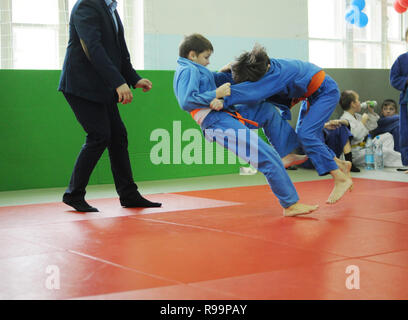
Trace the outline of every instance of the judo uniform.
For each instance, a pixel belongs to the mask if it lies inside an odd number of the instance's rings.
[[[400,140],[400,131],[399,126],[400,116],[398,115],[395,115],[391,116],[386,116],[388,117],[381,116],[377,123],[378,127],[370,133],[374,136],[374,137],[388,132],[389,133],[393,136],[394,144],[394,150],[398,152],[400,152],[399,142]]]
[[[406,166],[408,165],[408,109],[407,111],[408,95],[407,85],[408,77],[408,53],[403,53],[405,54],[400,55],[397,59],[393,64],[390,71],[390,82],[393,87],[398,90],[401,91],[399,103],[400,103],[400,117],[399,121],[400,127],[399,146],[402,160],[402,164]]]
[[[201,127],[206,138],[211,141],[215,141],[236,154],[264,174],[273,192],[277,197],[282,207],[286,208],[298,202],[299,198],[296,190],[282,163],[281,157],[285,156],[298,146],[297,136],[288,122],[283,119],[272,104],[264,101],[259,103],[247,105],[232,106],[225,111],[234,112],[238,111],[244,118],[252,120],[258,123],[273,146],[269,145],[250,129],[258,128],[248,123],[244,124],[234,118],[226,112],[210,110],[209,105],[216,96],[216,87],[226,82],[232,82],[231,73],[213,73],[203,66],[185,58],[179,57],[173,83],[173,87],[175,95],[181,108],[188,112],[195,111],[193,117]],[[257,146],[256,153],[250,151],[253,146]],[[280,135],[285,135],[286,139],[280,139]]]
[[[344,124],[334,129],[328,129],[324,128],[322,133],[319,138],[334,152],[337,158],[340,158],[344,151],[344,147],[346,144],[353,137],[350,131]],[[300,166],[309,169],[315,169],[309,158],[308,160]]]
[[[288,115],[292,99],[303,99],[308,91],[308,87],[313,77],[323,69],[311,63],[289,59],[270,59],[270,68],[266,74],[259,80],[255,82],[245,82],[231,86],[231,95],[224,98],[225,106],[231,106],[239,103],[248,104],[255,103],[266,99],[269,101],[276,102],[281,109],[283,114]],[[340,97],[340,93],[337,84],[330,76],[326,75],[322,84],[307,99],[302,102],[296,127],[296,133],[303,149],[312,162],[319,175],[324,175],[338,168],[334,160],[335,154],[320,138],[325,124],[329,119],[335,109]]]
[[[351,140],[353,163],[357,166],[365,166],[365,147],[360,143],[364,142],[368,134],[373,130],[378,128],[377,121],[381,118],[376,114],[368,113],[369,118],[365,126],[361,121],[362,115],[355,112],[354,117],[350,112],[345,111],[340,119],[344,119],[348,121],[350,125],[350,130],[353,137]],[[398,167],[402,166],[401,157],[401,153],[394,151],[394,141],[393,136],[389,133],[384,133],[379,135],[379,139],[383,146],[383,158],[385,167]],[[374,144],[378,144],[378,139],[373,139]]]

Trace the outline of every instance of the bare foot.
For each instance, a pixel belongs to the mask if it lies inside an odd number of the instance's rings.
[[[295,203],[289,207],[284,209],[284,216],[289,217],[308,214],[316,210],[320,206],[316,205],[308,205],[299,203]]]
[[[287,168],[291,166],[298,165],[304,163],[308,159],[307,155],[289,154],[282,158],[282,162],[283,162],[285,168]]]
[[[340,169],[337,169],[330,172],[334,179],[335,186],[326,202],[330,204],[332,204],[336,202],[341,199],[348,190],[352,191],[351,190],[353,183],[351,177],[350,177]]]
[[[351,178],[351,174],[350,172],[352,165],[353,164],[349,161],[347,161],[341,160],[336,157],[334,159],[340,170],[342,171]]]
[[[341,160],[336,157],[334,159],[340,170],[347,176],[351,179],[352,179],[351,172],[352,163],[349,161],[347,161]],[[351,185],[350,190],[350,192],[353,188],[353,185]]]

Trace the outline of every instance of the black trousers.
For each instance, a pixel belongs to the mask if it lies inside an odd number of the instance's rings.
[[[85,143],[82,147],[76,161],[67,190],[65,192],[64,199],[71,200],[77,200],[84,199],[86,191],[85,190],[91,175],[98,161],[106,148],[108,149],[113,177],[116,189],[121,201],[131,199],[139,194],[137,186],[133,179],[128,150],[127,132],[123,122],[120,116],[117,104],[114,102],[103,104],[90,101],[83,98],[66,93],[63,94],[71,107],[77,119],[87,134]]]

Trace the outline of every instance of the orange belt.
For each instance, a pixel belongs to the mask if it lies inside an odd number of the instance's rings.
[[[245,122],[253,125],[257,127],[258,127],[258,123],[254,121],[244,118],[237,112],[236,111],[234,115],[233,113],[227,111],[221,110],[222,111],[227,113],[233,117],[237,119],[243,124],[245,125]],[[194,110],[190,112],[191,115],[194,119],[195,114],[200,110],[200,108],[198,109],[194,109]]]
[[[307,88],[307,91],[303,97],[299,98],[293,98],[292,100],[291,107],[292,107],[296,104],[301,101],[307,100],[307,98],[317,91],[323,82],[325,78],[325,73],[322,69],[321,71],[317,72],[312,78]],[[310,106],[308,102],[308,104],[308,110]]]
[[[190,113],[194,120],[194,118],[195,114],[202,108],[197,108],[199,109],[195,109],[192,111]]]

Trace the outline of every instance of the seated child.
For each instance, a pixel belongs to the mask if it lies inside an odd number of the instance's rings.
[[[211,141],[215,141],[227,148],[259,170],[264,174],[273,192],[277,196],[286,216],[293,216],[310,213],[316,210],[318,206],[299,203],[299,198],[295,188],[286,171],[281,158],[289,154],[298,144],[296,134],[287,122],[283,120],[272,104],[265,102],[250,106],[244,105],[224,109],[223,103],[218,99],[230,95],[230,88],[231,74],[225,73],[212,73],[206,67],[209,63],[209,59],[213,51],[213,47],[210,41],[201,35],[194,34],[186,37],[179,47],[179,56],[173,84],[175,94],[181,108],[190,113],[201,127],[206,138]],[[258,135],[249,129],[258,127],[257,125],[263,129],[272,146],[263,141]],[[254,153],[250,151],[256,149]],[[243,148],[244,152],[239,151]]]
[[[373,137],[389,132],[393,137],[394,151],[400,152],[399,141],[399,116],[397,107],[397,103],[391,99],[387,99],[383,101],[381,108],[380,118],[377,123],[378,127],[370,132]]]
[[[372,107],[368,106],[368,113],[360,114],[361,110],[361,104],[359,100],[359,96],[355,91],[347,90],[342,93],[340,99],[340,105],[344,112],[340,118],[349,121],[350,130],[353,137],[351,141],[353,163],[357,166],[365,166],[365,141],[371,130],[377,129],[378,125],[377,123],[380,117],[374,110]],[[391,134],[385,133],[380,139],[383,144],[383,148],[384,166],[389,167],[397,167],[402,166],[400,153],[394,150],[390,143],[393,139]],[[372,142],[377,143],[376,139]]]

